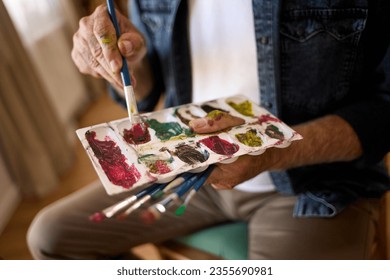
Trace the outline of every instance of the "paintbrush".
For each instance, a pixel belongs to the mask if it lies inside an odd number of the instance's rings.
[[[142,190],[135,194],[130,196],[127,198],[113,205],[106,208],[100,212],[97,212],[91,215],[89,219],[95,222],[99,222],[105,219],[106,218],[110,218],[112,217],[120,211],[132,204],[134,202],[148,194],[160,189],[162,185],[158,184],[153,184],[153,185]]]
[[[204,171],[202,173],[198,181],[196,181],[192,188],[186,197],[182,205],[179,206],[175,212],[176,215],[179,216],[183,215],[190,201],[195,195],[203,185],[211,173],[214,167],[215,166],[211,165]]]
[[[169,193],[171,190],[176,188],[177,187],[178,187],[188,179],[193,176],[193,173],[185,173],[177,177],[172,181],[162,190],[161,190],[153,195],[152,198],[153,199],[155,200],[159,198],[165,194]]]
[[[142,126],[143,132],[146,129],[140,118],[138,110],[134,92],[130,76],[127,62],[126,58],[122,55],[122,67],[120,72],[124,88],[124,91],[129,119],[131,124],[135,126]],[[107,0],[107,6],[109,15],[115,29],[117,38],[121,37],[120,36],[120,28],[116,16],[114,2],[111,0]]]
[[[137,209],[152,198],[153,195],[165,188],[167,184],[162,184],[164,185],[160,185],[160,187],[153,190],[149,193],[148,193],[132,205],[122,213],[118,215],[117,219],[119,220],[123,220],[124,219],[134,211]]]
[[[180,199],[194,185],[196,181],[200,179],[203,173],[193,173],[189,175],[187,179],[178,187],[176,191],[171,194],[158,203],[154,204],[144,211],[140,215],[142,221],[147,224],[151,224],[156,220],[160,218],[161,214],[165,213],[172,203],[173,203]]]
[[[162,187],[155,190],[146,195],[128,208],[125,212],[121,213],[118,217],[119,220],[122,220],[132,213],[134,211],[150,200],[155,200],[162,196],[163,195],[168,193],[173,189],[174,189],[184,183],[189,177],[194,175],[190,173],[186,173],[181,176],[174,179],[174,180],[167,184],[163,185],[161,185]]]

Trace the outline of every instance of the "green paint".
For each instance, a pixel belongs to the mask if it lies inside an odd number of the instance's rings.
[[[164,191],[160,190],[162,191],[158,191],[156,194],[152,195],[152,199],[155,199],[153,200],[160,198],[165,194]]]
[[[171,122],[161,123],[155,119],[147,119],[146,122],[147,122],[151,129],[155,130],[156,134],[156,138],[157,136],[161,141],[165,141],[169,140],[173,137],[177,136],[183,133],[183,128],[176,122]]]
[[[181,205],[175,212],[176,215],[179,216],[183,215],[186,209],[186,205]]]
[[[284,140],[284,136],[283,132],[276,126],[271,124],[269,125],[268,125],[265,131],[265,132],[269,137],[283,141]]]
[[[229,106],[230,105],[233,108],[238,112],[243,115],[251,117],[255,116],[254,115],[252,107],[252,103],[250,101],[246,100],[246,101],[239,103],[238,104],[233,102],[227,102]]]
[[[195,137],[196,135],[196,134],[192,129],[188,128],[187,128],[185,129],[184,130],[184,134],[188,137]]]

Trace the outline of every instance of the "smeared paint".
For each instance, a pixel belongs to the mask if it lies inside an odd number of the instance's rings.
[[[209,148],[209,149],[218,154],[223,155],[232,155],[238,151],[239,150],[239,146],[237,144],[229,142],[223,139],[222,139],[218,136],[210,136],[210,137],[200,140],[199,142],[203,144]]]
[[[235,103],[231,101],[226,103],[229,105],[241,114],[246,116],[253,117],[254,115],[252,107],[252,103],[249,101],[247,100],[240,103]]]
[[[124,139],[127,143],[139,145],[140,144],[144,144],[150,141],[151,137],[149,132],[147,123],[139,123],[134,125],[133,125],[131,129],[124,129],[123,132],[123,137]]]
[[[188,128],[183,128],[184,134],[185,135],[181,135],[177,136],[171,138],[171,140],[183,140],[188,137],[195,137],[196,135],[196,134],[190,127]],[[186,118],[180,113],[178,109],[176,109],[174,113],[175,116],[180,119],[181,122],[186,125],[189,126],[189,124],[191,120]],[[194,119],[195,118],[200,118],[199,116],[195,116],[194,113],[193,115],[189,109],[184,112],[189,115]]]
[[[112,34],[108,36],[105,34],[101,36],[100,37],[101,43],[104,45],[109,45],[113,42],[116,41],[116,35],[114,34]]]
[[[263,143],[262,139],[258,136],[256,131],[255,129],[251,129],[244,133],[240,133],[235,135],[235,136],[238,140],[240,142],[247,146],[254,147],[258,147],[262,145]]]
[[[201,104],[202,111],[203,109],[206,113],[210,113],[211,111],[218,110],[223,112],[228,113],[228,111],[223,109],[214,107],[208,104],[203,104],[202,106]]]
[[[192,119],[197,118],[203,117],[198,115],[193,114],[190,108],[185,109],[184,112],[187,115],[191,117],[191,119],[186,118],[183,115],[180,111],[178,107],[174,112],[174,116],[175,116],[180,119],[180,121],[188,126],[188,125],[191,120]]]
[[[219,110],[214,110],[210,112],[209,112],[206,117],[208,118],[207,122],[210,127],[213,126],[215,121],[217,121],[221,120],[223,116],[228,115],[228,113],[223,112]]]
[[[227,114],[226,112],[223,112],[219,110],[212,110],[214,111],[210,111],[207,115],[207,117],[213,120],[220,120],[223,116]]]
[[[281,141],[285,139],[283,132],[279,130],[280,129],[276,126],[271,124],[269,125],[268,125],[265,131],[266,134],[270,137],[276,139],[281,140]]]
[[[214,133],[218,131],[228,130],[233,127],[241,125],[245,123],[245,120],[241,118],[222,111],[216,110],[212,110],[214,111],[209,112],[205,118],[196,119],[192,120],[189,124],[192,130],[202,134],[205,133]]]
[[[104,214],[102,213],[95,213],[89,217],[89,220],[95,222],[100,222],[104,220],[106,218]]]
[[[185,118],[179,111],[177,108],[174,112],[174,114],[178,119],[179,117],[180,121],[188,126],[188,124],[190,121],[190,119]],[[185,113],[189,113],[189,110],[186,110]]]
[[[138,162],[145,164],[148,168],[151,173],[158,174],[164,174],[168,173],[172,171],[171,164],[173,162],[173,158],[171,157],[168,158],[160,156],[153,154],[148,154],[142,156],[138,158]]]
[[[200,148],[199,145],[193,146],[184,143],[180,143],[175,147],[175,151],[169,151],[169,152],[174,154],[175,155],[182,161],[190,165],[194,165],[196,164],[205,162],[209,157],[209,153],[205,150]],[[166,148],[162,148],[161,150],[167,150]]]
[[[126,157],[122,154],[120,149],[114,141],[107,139],[103,141],[96,139],[96,131],[88,131],[84,134],[91,148],[99,162],[103,170],[110,181],[112,183],[115,185],[121,186],[126,189],[131,188],[141,177],[141,175],[134,165],[129,166],[126,162]]]
[[[155,119],[147,119],[146,121],[150,127],[151,128],[156,131],[156,137],[160,139],[162,141],[166,141],[175,136],[177,136],[183,133],[183,128],[176,122],[170,122],[162,123],[158,121]]]
[[[267,122],[274,122],[279,123],[282,121],[275,117],[274,117],[269,114],[264,114],[266,115],[260,115],[258,119],[258,122],[260,125]]]

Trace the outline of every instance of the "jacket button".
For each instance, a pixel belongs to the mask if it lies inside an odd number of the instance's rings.
[[[265,103],[264,101],[264,106],[267,108],[272,108],[273,106],[274,105],[270,102],[266,101]]]
[[[269,43],[269,37],[263,36],[260,38],[260,43],[265,45]]]

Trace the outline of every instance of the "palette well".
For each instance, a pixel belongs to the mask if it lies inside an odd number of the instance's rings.
[[[78,129],[76,132],[94,167],[107,193],[111,195],[150,185],[154,183],[163,183],[171,181],[178,175],[185,172],[199,172],[206,169],[208,165],[219,162],[226,163],[232,162],[242,155],[259,155],[272,146],[282,148],[289,146],[292,141],[303,139],[300,135],[280,120],[261,107],[252,102],[242,95],[237,95],[229,97],[200,103],[193,103],[141,115],[147,128],[147,133],[142,132],[143,128],[132,126],[127,118],[117,120]],[[242,124],[215,133],[199,134],[193,132],[188,125],[192,119],[215,116],[215,112],[222,112],[237,119],[243,119]]]

